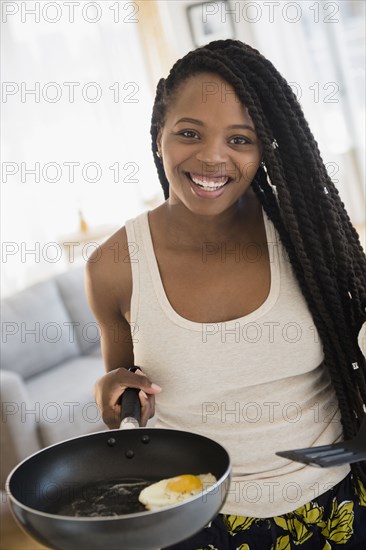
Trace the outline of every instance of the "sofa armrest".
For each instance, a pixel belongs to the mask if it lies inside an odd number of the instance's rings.
[[[1,430],[0,434],[1,450],[1,469],[0,473],[1,481],[1,487],[4,487],[7,476],[13,468],[22,460],[41,448],[37,432],[37,421],[36,414],[32,413],[30,405],[30,401],[26,387],[21,377],[16,373],[1,369],[0,374],[1,420]]]

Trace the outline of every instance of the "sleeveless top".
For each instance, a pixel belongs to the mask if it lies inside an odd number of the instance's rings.
[[[162,392],[156,396],[156,427],[194,432],[217,441],[229,452],[232,464],[232,475],[229,493],[221,513],[260,518],[278,516],[292,511],[329,490],[350,472],[350,465],[323,469],[278,457],[276,451],[330,444],[343,439],[338,402],[327,370],[323,365],[324,356],[320,339],[311,315],[294,274],[286,251],[273,224],[262,208],[270,260],[271,281],[269,296],[259,308],[243,317],[225,322],[209,323],[194,322],[179,315],[172,307],[165,292],[153,246],[147,211],[125,222],[132,271],[131,326],[135,362],[152,381],[162,387]]]

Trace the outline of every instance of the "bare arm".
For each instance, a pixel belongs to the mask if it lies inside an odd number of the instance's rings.
[[[120,408],[118,401],[126,387],[140,388],[141,418],[141,425],[146,425],[147,420],[154,415],[154,395],[146,395],[156,393],[160,390],[152,385],[149,379],[141,374],[135,374],[126,370],[134,365],[133,345],[130,326],[122,312],[129,308],[132,289],[130,264],[122,262],[116,262],[108,240],[90,256],[87,262],[85,276],[86,292],[89,303],[98,324],[101,336],[101,346],[105,367],[107,373],[97,381],[94,388],[96,401],[101,411],[103,420],[110,428],[118,428],[120,421]],[[125,230],[118,238],[127,240]]]

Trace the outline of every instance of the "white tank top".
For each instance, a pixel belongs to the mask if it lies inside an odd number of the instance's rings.
[[[156,396],[156,427],[190,431],[209,437],[224,446],[230,454],[233,469],[230,491],[221,513],[261,518],[271,517],[293,511],[331,488],[350,472],[349,465],[326,469],[309,466],[278,457],[276,451],[335,443],[343,438],[337,399],[327,371],[322,364],[324,357],[318,333],[293,271],[285,249],[272,222],[262,209],[270,259],[271,281],[269,296],[258,309],[243,317],[222,323],[197,323],[182,317],[172,308],[164,289],[154,251],[148,220],[148,211],[126,222],[132,273],[131,322],[135,362],[153,382],[162,386],[162,392]]]

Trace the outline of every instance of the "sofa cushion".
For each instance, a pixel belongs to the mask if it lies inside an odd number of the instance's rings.
[[[58,289],[53,280],[47,280],[36,284],[2,300],[2,310],[1,314],[2,328],[1,354],[2,358],[2,368],[16,372],[25,379],[51,368],[80,354],[78,342],[72,338],[72,329],[70,317],[61,299]]]
[[[89,353],[96,343],[100,343],[100,334],[98,324],[94,317],[87,300],[85,288],[85,267],[81,266],[70,270],[55,277],[55,281],[58,286],[66,308],[72,320],[76,323],[75,328],[75,335],[82,353]]]
[[[104,374],[103,364],[100,357],[89,357],[81,356],[33,378],[27,382],[27,388],[31,401],[26,405],[36,419],[38,426],[38,434],[43,445],[47,446],[70,438],[102,430],[108,430],[107,426],[104,424],[94,399],[93,392],[94,382]]]

